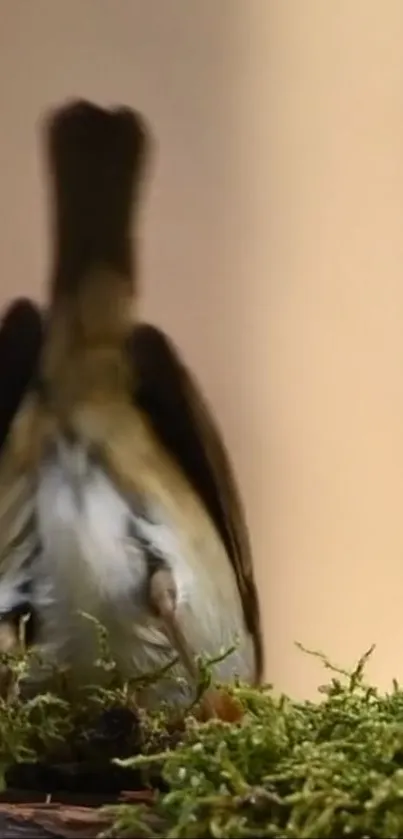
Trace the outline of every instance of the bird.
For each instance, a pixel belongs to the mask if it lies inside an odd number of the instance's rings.
[[[199,656],[217,658],[213,672],[218,681],[231,683],[237,677],[257,685],[263,680],[264,658],[260,611],[248,527],[231,460],[212,412],[196,380],[167,335],[159,327],[141,321],[139,313],[138,232],[141,202],[154,140],[143,115],[127,107],[105,108],[85,100],[72,100],[52,110],[44,121],[45,151],[51,197],[52,255],[47,312],[22,300],[34,326],[31,351],[18,369],[18,349],[26,339],[14,311],[14,346],[8,372],[10,393],[14,391],[0,440],[0,627],[10,627],[24,608],[32,618],[32,643],[40,653],[30,664],[24,687],[29,693],[48,689],[57,668],[67,669],[70,682],[79,687],[108,677],[96,666],[98,635],[90,616],[103,625],[119,672],[127,679],[141,679],[170,664],[171,680],[145,681],[136,696],[141,705],[157,708],[161,701],[184,704],[196,694]],[[5,361],[1,346],[6,321],[0,329],[0,385]],[[231,649],[227,657],[219,656],[225,647]]]

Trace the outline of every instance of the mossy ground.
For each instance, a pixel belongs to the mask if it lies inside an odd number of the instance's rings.
[[[0,761],[7,780],[22,762],[39,761],[43,764],[107,764],[124,773],[115,783],[155,790],[150,805],[119,804],[111,809],[114,825],[106,835],[167,837],[281,837],[314,839],[318,837],[403,837],[403,690],[395,683],[389,694],[382,694],[365,682],[367,653],[351,673],[335,668],[322,656],[324,666],[333,670],[329,684],[321,688],[319,702],[299,702],[275,695],[269,685],[257,690],[237,683],[230,691],[243,710],[238,722],[213,721],[198,723],[193,708],[180,720],[164,709],[157,715],[140,714],[134,706],[132,686],[115,684],[107,691],[89,688],[73,702],[49,694],[24,703],[15,697],[3,702],[0,708]],[[9,662],[18,681],[24,668],[24,657]],[[103,649],[99,666],[114,668]],[[204,687],[208,681],[209,664],[203,671]]]

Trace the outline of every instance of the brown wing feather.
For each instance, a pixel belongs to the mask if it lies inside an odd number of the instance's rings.
[[[30,384],[36,372],[41,348],[43,330],[41,310],[30,300],[23,298],[17,298],[2,312],[0,327],[0,453],[6,439],[14,417],[20,406]]]
[[[250,541],[242,503],[231,463],[220,432],[209,408],[194,378],[182,361],[177,350],[162,330],[148,324],[141,324],[133,329],[130,351],[133,362],[134,394],[137,405],[147,417],[159,439],[180,466],[204,503],[222,539],[234,568],[242,598],[246,624],[254,639],[256,650],[258,678],[262,678],[264,662],[259,602],[254,577]]]
[[[24,298],[17,298],[11,302],[1,315],[0,332],[0,561],[2,578],[7,577],[10,596],[10,611],[0,615],[0,651],[10,650],[10,644],[18,644],[18,622],[21,611],[29,613],[30,608],[28,591],[24,605],[20,603],[19,579],[26,556],[25,550],[17,552],[16,559],[10,567],[10,549],[17,535],[22,533],[30,551],[29,522],[32,511],[32,487],[22,464],[35,447],[33,420],[33,406],[29,394],[30,389],[35,380],[41,349],[43,330],[41,310],[31,301]],[[0,666],[0,693],[3,697],[5,673]],[[14,578],[16,599],[14,604],[12,578]],[[28,629],[29,637],[32,620]]]

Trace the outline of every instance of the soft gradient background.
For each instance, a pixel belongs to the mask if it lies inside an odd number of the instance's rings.
[[[1,0],[0,55],[0,249],[1,303],[21,292],[41,297],[47,268],[46,209],[36,122],[46,108],[73,94],[93,98],[104,104],[120,102],[138,107],[148,116],[160,144],[143,224],[143,313],[168,329],[197,373],[216,410],[233,455],[247,507],[254,542],[267,639],[267,675],[278,687],[299,695],[312,695],[323,676],[318,665],[295,650],[294,640],[323,649],[343,665],[352,663],[374,641],[377,645],[370,672],[383,687],[403,674],[403,125],[403,2],[397,0],[112,0]]]

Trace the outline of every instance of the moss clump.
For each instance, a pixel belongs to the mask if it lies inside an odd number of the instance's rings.
[[[14,697],[0,705],[0,760],[6,777],[11,765],[23,761],[103,761],[123,772],[132,772],[138,788],[155,790],[149,805],[119,804],[107,810],[113,825],[104,836],[185,837],[288,837],[294,839],[328,837],[379,837],[390,839],[403,836],[403,691],[396,682],[389,694],[382,694],[365,681],[365,664],[372,651],[367,652],[352,672],[336,669],[319,653],[325,667],[332,670],[330,683],[320,688],[320,702],[296,702],[286,697],[276,697],[269,685],[257,690],[238,683],[229,692],[243,710],[238,722],[213,721],[198,723],[192,708],[182,719],[174,719],[167,710],[155,715],[140,714],[133,703],[133,686],[119,684],[117,677],[108,691],[90,687],[74,702],[47,694],[25,703]],[[120,712],[129,717],[129,726],[117,737],[99,735],[99,720]],[[113,666],[104,649],[99,664],[114,674]],[[17,681],[23,669],[23,661],[12,661]],[[203,687],[208,687],[208,665],[202,669]]]
[[[211,721],[201,726],[191,719],[187,721],[185,735],[180,745],[159,755],[143,756],[128,762],[144,766],[159,762],[169,791],[157,794],[152,808],[124,806],[113,809],[115,823],[110,836],[199,837],[287,837],[291,839],[337,837],[380,837],[387,839],[403,836],[403,692],[396,683],[390,695],[383,695],[365,682],[364,669],[370,650],[351,673],[334,668],[322,655],[324,665],[335,671],[330,683],[321,688],[322,702],[294,702],[286,697],[276,698],[270,688],[251,690],[239,684],[233,691],[244,707],[244,717],[237,725]]]

